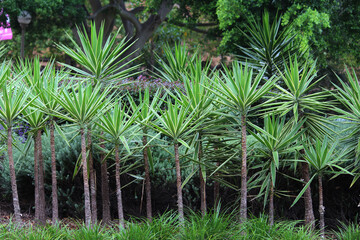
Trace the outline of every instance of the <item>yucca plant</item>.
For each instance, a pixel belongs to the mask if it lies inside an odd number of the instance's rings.
[[[81,140],[81,150],[83,174],[85,205],[85,220],[87,226],[92,222],[92,217],[90,203],[90,197],[88,175],[86,147],[85,131],[88,125],[95,121],[100,116],[107,112],[111,104],[111,95],[108,88],[103,89],[98,83],[94,88],[91,84],[84,84],[78,83],[76,89],[73,85],[70,89],[72,91],[62,90],[60,95],[53,94],[53,96],[63,109],[63,112],[52,112],[53,117],[58,117],[75,124],[80,128]]]
[[[159,108],[151,109],[154,113],[157,119],[158,124],[154,122],[150,122],[149,127],[153,128],[154,130],[171,138],[173,142],[175,157],[176,173],[177,199],[179,216],[179,220],[182,224],[184,221],[184,215],[183,206],[182,189],[181,170],[180,166],[179,145],[180,144],[188,148],[191,148],[186,142],[187,138],[192,135],[197,128],[201,123],[202,118],[196,119],[195,115],[190,111],[189,106],[182,105],[177,101],[173,104],[170,99],[168,99],[165,110]]]
[[[305,51],[300,49],[299,45],[295,43],[295,38],[296,34],[292,31],[291,25],[284,27],[281,26],[281,17],[275,16],[274,20],[271,23],[269,12],[265,11],[262,17],[262,22],[249,21],[249,24],[245,27],[249,34],[245,34],[245,36],[249,42],[249,48],[239,46],[243,53],[243,55],[239,56],[241,61],[250,63],[249,64],[254,68],[260,71],[265,68],[265,75],[269,80],[273,75],[277,74],[278,69],[283,70],[284,63],[287,63],[295,54],[299,54],[303,55]]]
[[[304,145],[304,152],[305,150],[304,158],[310,165],[316,171],[300,193],[295,200],[293,204],[294,205],[302,195],[307,187],[311,184],[312,180],[317,176],[318,180],[319,207],[320,221],[320,231],[323,239],[325,235],[325,221],[324,217],[325,209],[323,199],[323,191],[322,178],[324,174],[330,174],[328,173],[337,174],[349,174],[351,173],[341,166],[341,163],[346,161],[346,156],[348,153],[348,149],[342,149],[342,151],[337,150],[337,143],[330,143],[327,137],[323,139],[316,139],[315,144],[311,143]]]
[[[146,207],[147,217],[150,222],[152,219],[152,212],[151,189],[150,170],[151,150],[148,145],[148,126],[151,121],[154,121],[155,113],[150,109],[155,109],[157,106],[162,104],[160,93],[160,89],[152,96],[152,100],[150,100],[150,93],[149,88],[146,88],[143,93],[139,90],[139,105],[136,102],[129,93],[128,98],[131,107],[133,111],[140,111],[136,120],[141,126],[142,132],[143,156],[144,160],[145,180],[146,202]]]
[[[63,65],[74,71],[76,75],[82,78],[86,81],[91,81],[91,84],[114,85],[118,84],[120,81],[133,75],[138,67],[137,65],[131,66],[132,62],[137,59],[135,58],[128,62],[128,58],[133,53],[127,54],[127,57],[123,58],[124,53],[128,51],[131,46],[124,36],[119,43],[117,39],[120,32],[120,28],[113,36],[109,36],[106,40],[104,36],[104,23],[100,26],[96,26],[92,22],[90,32],[90,37],[85,30],[76,29],[80,40],[80,45],[74,39],[69,36],[75,48],[70,48],[62,44],[58,45],[59,49],[63,51],[76,61],[80,66],[79,68],[66,64]],[[95,223],[97,216],[96,200],[95,171],[93,167],[93,161],[91,151],[89,151],[89,159],[91,194],[91,205],[94,211],[92,213],[93,224]],[[110,214],[109,195],[107,192],[103,191],[103,219],[106,223],[110,221]],[[101,165],[102,185],[104,189],[109,189],[106,175],[107,163],[105,159]],[[89,143],[91,140],[91,125],[88,125],[87,138]],[[88,143],[90,150],[92,145]],[[104,158],[104,154],[102,154],[102,158]]]
[[[324,116],[326,111],[330,110],[333,102],[326,99],[330,96],[329,91],[314,92],[310,92],[314,85],[320,81],[323,77],[317,78],[316,62],[310,64],[306,63],[301,66],[298,62],[297,57],[294,57],[289,63],[284,65],[284,71],[279,73],[286,87],[286,88],[276,85],[280,92],[275,93],[275,98],[276,102],[269,102],[267,110],[281,113],[282,116],[288,114],[292,117],[290,121],[297,123],[305,120],[302,126],[305,130],[303,136],[312,138],[316,137],[329,135],[332,130],[327,127],[331,124],[328,119]],[[306,191],[304,196],[305,208],[305,224],[311,224],[314,228],[314,221],[315,221],[312,204],[311,190],[309,186]],[[310,180],[309,171],[309,167],[307,162],[302,162],[301,165],[302,177],[306,184]]]
[[[116,187],[118,206],[118,214],[120,225],[125,228],[123,209],[122,196],[120,178],[120,162],[119,149],[122,144],[130,152],[126,139],[124,135],[126,131],[130,131],[130,129],[133,125],[137,117],[137,109],[131,113],[125,111],[125,107],[118,103],[111,110],[99,119],[100,121],[96,123],[101,129],[101,130],[110,135],[110,139],[107,138],[106,140],[114,145],[115,153],[115,168]]]
[[[47,118],[42,112],[37,109],[29,109],[29,108],[25,110],[25,115],[24,120],[29,124],[30,128],[30,134],[32,135],[34,146],[34,172],[35,194],[35,218],[40,224],[45,225],[46,221],[45,199],[44,178],[44,167],[42,151],[42,132],[44,129],[46,124]]]
[[[295,142],[298,140],[302,133],[300,130],[303,122],[300,122],[296,124],[289,122],[285,123],[285,117],[280,118],[274,115],[268,115],[264,120],[264,129],[256,127],[258,134],[251,132],[255,139],[257,139],[261,146],[256,149],[260,153],[255,156],[267,159],[262,165],[263,170],[256,173],[262,180],[260,192],[261,194],[265,188],[266,189],[265,198],[265,203],[269,195],[269,223],[272,227],[274,223],[274,193],[276,182],[276,175],[279,168],[282,157],[293,153],[301,147],[301,146]]]
[[[202,125],[196,131],[196,140],[194,146],[194,158],[198,163],[200,186],[200,209],[203,215],[205,215],[207,207],[206,200],[206,170],[202,150],[203,152],[203,144],[206,133],[206,129],[211,125],[211,121],[210,116],[213,112],[213,102],[214,94],[206,88],[210,87],[211,82],[209,78],[210,72],[210,63],[208,63],[204,66],[202,66],[202,62],[200,57],[196,55],[196,58],[193,62],[189,63],[189,72],[184,74],[182,77],[182,81],[184,84],[184,91],[177,91],[181,103],[185,106],[189,106],[190,109],[197,118],[203,118],[204,120]]]
[[[193,114],[204,118],[208,117],[203,114],[210,114],[210,106],[212,101],[211,97],[212,93],[207,88],[210,84],[208,78],[211,72],[209,62],[204,66],[202,66],[201,57],[196,53],[190,57],[186,45],[180,45],[180,43],[175,45],[175,49],[173,53],[168,45],[164,49],[166,62],[158,57],[158,63],[162,69],[157,69],[158,73],[158,76],[171,82],[178,81],[183,82],[185,91],[180,90],[178,89],[175,94],[169,93],[175,98],[179,98],[182,105],[188,105],[191,111],[197,111]],[[195,141],[194,150],[194,160],[199,161],[198,168],[199,168],[200,188],[201,210],[204,215],[206,211],[206,171],[203,171],[204,165],[200,163],[203,159],[201,154],[202,148],[201,144],[202,135],[199,130],[197,133],[197,139],[200,141]]]
[[[45,224],[45,203],[44,182],[41,143],[41,138],[42,132],[49,123],[50,126],[50,134],[52,137],[53,144],[51,144],[52,154],[52,188],[53,222],[58,220],[57,186],[56,179],[56,167],[54,135],[54,122],[53,118],[50,114],[52,111],[59,110],[59,106],[49,92],[55,94],[60,87],[60,81],[63,80],[66,75],[63,71],[55,72],[54,60],[50,60],[42,70],[39,58],[35,57],[32,61],[28,60],[20,61],[17,67],[17,72],[25,71],[26,73],[23,79],[24,83],[32,89],[32,94],[37,97],[33,104],[33,108],[28,110],[25,119],[29,124],[32,130],[32,134],[34,139],[35,177],[35,213],[36,219],[39,219],[42,224]]]
[[[215,94],[224,106],[228,108],[229,112],[233,113],[234,117],[240,122],[241,136],[242,141],[241,144],[242,157],[241,174],[241,194],[240,213],[240,217],[244,222],[247,218],[247,147],[246,143],[247,131],[247,124],[249,124],[248,118],[251,113],[256,107],[254,106],[260,98],[261,99],[273,87],[276,80],[275,78],[269,79],[264,85],[260,85],[261,80],[263,79],[264,71],[262,71],[256,75],[253,74],[253,70],[246,63],[243,67],[237,62],[233,62],[231,70],[226,67],[222,75],[222,79],[217,78],[217,80],[213,82],[213,86],[207,88]]]
[[[159,68],[155,68],[157,71],[155,75],[169,82],[182,81],[182,76],[188,72],[192,63],[196,58],[196,53],[191,57],[189,56],[189,52],[187,47],[185,43],[183,44],[179,43],[175,43],[174,50],[167,44],[164,48],[165,60],[157,55],[157,62],[160,66]]]
[[[58,197],[57,179],[56,172],[56,162],[55,135],[55,128],[57,131],[65,140],[65,138],[59,126],[55,117],[53,117],[52,113],[57,112],[61,112],[61,105],[56,101],[56,97],[58,97],[63,89],[68,86],[62,81],[66,81],[67,73],[63,71],[56,71],[55,73],[54,61],[50,61],[47,65],[43,71],[43,76],[38,83],[35,83],[34,90],[37,96],[37,101],[35,102],[36,108],[40,109],[48,118],[47,125],[49,129],[50,138],[51,158],[51,163],[52,195],[52,222],[54,223],[59,220]]]
[[[127,61],[127,59],[118,59],[132,46],[126,40],[126,38],[122,38],[120,42],[117,41],[117,37],[120,32],[121,28],[112,36],[105,39],[104,34],[104,23],[99,27],[92,23],[89,37],[86,33],[86,30],[82,31],[78,28],[77,31],[81,44],[79,45],[74,38],[69,35],[69,37],[74,47],[71,48],[63,44],[59,44],[57,45],[60,50],[64,52],[77,62],[81,66],[80,68],[63,63],[61,64],[74,71],[77,75],[92,81],[93,85],[100,83],[105,84],[113,84],[121,81],[122,79],[130,77],[138,66],[129,66],[136,58],[131,61]]]
[[[360,90],[360,84],[354,68],[351,72],[349,69],[346,69],[347,82],[343,80],[338,76],[337,77],[341,85],[339,86],[335,85],[337,90],[337,94],[333,94],[337,99],[345,108],[335,108],[336,111],[342,115],[338,117],[343,119],[348,123],[348,127],[343,131],[349,133],[344,140],[349,144],[349,149],[353,149],[355,153],[356,159],[358,159],[360,152]]]
[[[21,221],[21,217],[18,193],[17,188],[16,177],[13,156],[12,143],[13,145],[12,136],[12,130],[14,122],[20,115],[24,113],[25,109],[30,105],[33,100],[30,100],[30,90],[24,85],[19,83],[18,81],[21,81],[21,75],[18,75],[11,77],[11,67],[10,63],[3,62],[0,67],[0,86],[1,90],[0,97],[0,123],[7,131],[7,151],[9,159],[9,164],[11,183],[14,211],[15,217],[15,221],[19,223]],[[18,79],[17,81],[14,79]]]

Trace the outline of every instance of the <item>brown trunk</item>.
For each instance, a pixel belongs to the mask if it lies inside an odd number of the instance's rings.
[[[243,222],[247,220],[247,158],[246,133],[246,116],[242,114],[241,119],[242,140],[241,138],[242,157],[241,178],[241,193],[240,212],[240,221]]]
[[[109,188],[109,184],[107,168],[107,162],[105,159],[105,154],[101,152],[101,183],[102,203],[102,220],[104,224],[109,224],[111,219],[110,210],[110,205]],[[102,143],[101,148],[105,149],[105,145],[103,144]]]
[[[38,179],[39,187],[39,220],[41,225],[45,225],[46,223],[46,214],[45,209],[46,205],[45,198],[44,179],[44,167],[43,163],[42,146],[42,131],[38,129],[37,134],[38,156],[38,160],[39,170],[38,174],[39,180]]]
[[[311,226],[314,230],[315,226],[315,220],[312,203],[311,189],[310,185],[309,185],[304,194],[305,215],[305,224]],[[302,176],[304,180],[304,184],[306,184],[309,182],[310,178],[309,167],[308,163],[304,162],[302,164]]]
[[[274,187],[273,185],[272,178],[270,178],[270,187],[269,204],[269,222],[270,226],[273,226],[274,224]]]
[[[182,186],[181,176],[181,172],[179,155],[178,148],[178,143],[175,143],[174,145],[175,157],[176,173],[177,183],[177,196],[178,200],[177,201],[178,204],[179,220],[182,225],[184,222],[184,221],[183,202],[181,184]]]
[[[15,220],[15,222],[20,223],[21,221],[21,217],[19,201],[17,189],[16,177],[14,165],[12,147],[12,127],[8,127],[7,136],[8,137],[7,142],[8,153],[9,161],[9,166],[11,182],[12,193],[14,210]]]
[[[325,210],[323,199],[323,194],[322,177],[320,173],[318,177],[319,191],[319,205],[320,223],[320,227],[321,237],[324,238],[325,236],[324,232],[325,226],[325,222],[324,218]]]
[[[199,163],[199,169],[200,187],[200,192],[201,208],[201,212],[203,216],[206,214],[206,183],[203,177],[203,174],[201,165]]]
[[[216,209],[218,207],[220,199],[220,193],[219,195],[220,189],[220,185],[218,181],[214,181],[214,209]],[[220,164],[218,161],[216,164],[217,168],[218,166],[219,168]],[[216,173],[216,177],[218,177],[218,173]]]
[[[207,209],[206,202],[206,182],[204,178],[203,177],[202,167],[199,163],[199,172],[200,186],[200,190],[201,212],[203,216],[206,214],[206,207]],[[200,143],[198,157],[199,162],[200,164],[201,163],[202,157],[202,151],[201,136],[199,137]]]
[[[96,191],[96,172],[94,168],[94,166],[92,154],[92,149],[91,132],[91,128],[90,125],[87,129],[87,140],[89,155],[88,153],[89,164],[90,180],[91,200],[91,207],[92,219],[92,223],[93,225],[96,224],[97,218],[97,210]]]
[[[51,158],[51,164],[52,184],[52,222],[55,223],[59,220],[58,213],[58,201],[57,186],[57,182],[56,163],[55,144],[54,128],[54,124],[53,120],[51,120],[50,125],[50,138]]]
[[[151,185],[150,176],[149,163],[148,154],[147,139],[146,135],[144,135],[143,138],[143,146],[145,146],[143,152],[144,161],[145,175],[146,200],[146,204],[147,218],[151,223],[152,220],[152,210],[151,191]]]
[[[82,157],[83,177],[84,191],[85,211],[85,222],[86,226],[90,226],[92,222],[91,218],[92,214],[91,213],[90,194],[89,186],[88,171],[87,167],[86,148],[86,144],[85,131],[83,127],[80,129],[81,135],[81,145]]]
[[[115,162],[116,170],[115,174],[116,180],[116,187],[118,206],[118,211],[119,223],[121,227],[125,228],[124,219],[123,207],[122,198],[121,186],[120,177],[120,162],[119,151],[119,147],[117,146],[115,146]]]
[[[34,142],[34,179],[35,197],[35,220],[38,221],[39,221],[39,209],[40,211],[39,202],[39,178],[38,174],[39,172],[38,153],[38,147],[37,136],[34,134],[33,138]]]

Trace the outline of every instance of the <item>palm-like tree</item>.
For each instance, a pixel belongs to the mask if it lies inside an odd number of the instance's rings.
[[[118,58],[131,47],[124,37],[119,43],[117,37],[119,34],[120,28],[117,33],[105,39],[104,34],[104,26],[102,23],[97,32],[97,28],[93,23],[91,26],[90,39],[86,32],[78,29],[77,33],[81,42],[80,46],[75,39],[69,36],[69,38],[74,46],[73,49],[62,44],[57,45],[60,50],[64,52],[76,61],[81,67],[79,68],[63,63],[63,65],[74,71],[78,75],[92,80],[95,84],[99,83],[108,84],[116,83],[132,75],[132,71],[138,68],[138,65],[129,66],[136,58],[131,61],[127,61],[123,59],[119,62]],[[121,71],[119,67],[124,60]]]
[[[120,225],[125,228],[124,217],[122,199],[121,185],[120,178],[120,164],[119,149],[121,144],[128,148],[127,142],[124,135],[133,125],[137,117],[137,110],[129,114],[126,113],[125,108],[120,103],[115,105],[113,109],[100,118],[100,122],[97,122],[97,125],[106,133],[110,135],[110,139],[105,139],[113,144],[114,144],[115,154],[115,166],[116,168],[115,173],[116,183],[116,187],[118,206],[118,214]]]
[[[150,122],[149,126],[160,133],[172,138],[173,142],[175,157],[176,172],[177,186],[177,199],[179,216],[179,220],[182,224],[184,221],[183,203],[182,192],[182,186],[181,173],[179,151],[179,144],[180,144],[188,148],[190,148],[186,141],[186,140],[195,130],[201,124],[202,118],[196,119],[196,116],[190,110],[189,105],[187,106],[182,105],[177,101],[173,104],[169,98],[166,105],[167,109],[163,110],[159,108],[151,109],[154,113],[157,119],[159,124],[153,123],[155,122]]]
[[[352,174],[342,167],[340,163],[346,161],[346,154],[348,153],[348,149],[346,148],[339,152],[337,148],[337,143],[330,144],[330,143],[327,137],[323,139],[317,138],[314,144],[312,143],[306,144],[304,147],[304,158],[316,172],[314,173],[312,177],[304,188],[305,189],[309,186],[313,179],[317,176],[318,178],[318,191],[319,199],[320,229],[322,238],[326,237],[324,233],[325,227],[325,220],[324,218],[325,210],[323,198],[323,189],[322,178],[324,174],[328,173],[339,174],[337,173],[348,174]],[[295,201],[299,199],[304,191],[304,189],[299,195]]]
[[[246,28],[250,35],[244,34],[249,42],[249,48],[239,47],[242,51],[244,55],[239,56],[242,61],[250,63],[253,68],[260,70],[265,69],[265,77],[270,78],[277,73],[278,69],[283,70],[284,63],[288,62],[290,58],[297,54],[304,55],[305,51],[299,47],[301,46],[295,43],[295,34],[292,30],[291,25],[282,28],[281,23],[281,17],[276,17],[271,23],[269,14],[266,10],[262,17],[262,23],[250,21]]]
[[[341,114],[340,117],[351,123],[348,128],[343,131],[349,131],[350,133],[345,139],[348,143],[350,149],[354,149],[354,151],[357,158],[360,153],[360,91],[360,84],[354,69],[352,72],[348,69],[346,69],[347,83],[339,77],[337,78],[342,86],[335,86],[338,91],[334,95],[337,99],[345,108],[336,108],[336,111]]]
[[[169,45],[165,45],[164,52],[166,61],[158,56],[157,57],[157,62],[160,66],[160,68],[154,68],[158,71],[155,75],[167,81],[171,82],[182,81],[183,75],[187,73],[190,69],[191,65],[196,58],[196,54],[189,58],[189,53],[185,43],[182,45],[180,42],[175,44],[174,51],[172,49]]]
[[[12,144],[12,129],[14,121],[22,114],[23,114],[26,108],[30,105],[32,101],[28,101],[30,96],[30,90],[26,88],[23,84],[19,84],[15,80],[11,79],[10,63],[3,62],[0,68],[0,85],[2,91],[0,97],[0,123],[7,131],[7,151],[9,159],[9,164],[13,202],[15,218],[15,222],[21,222],[21,217],[19,199],[17,189],[16,177],[13,157]],[[21,80],[20,76],[15,76],[14,79],[18,78]]]
[[[45,199],[44,178],[44,168],[42,152],[42,141],[41,136],[46,124],[47,118],[44,113],[36,109],[31,109],[29,108],[25,110],[25,121],[29,124],[34,144],[34,175],[35,181],[34,179],[35,185],[35,219],[41,223],[39,224],[45,225],[46,221]]]
[[[78,83],[77,88],[72,87],[70,92],[66,90],[62,90],[60,96],[52,95],[63,109],[63,112],[53,112],[52,115],[74,123],[79,126],[81,137],[81,150],[83,173],[83,177],[85,201],[85,221],[86,225],[90,225],[92,222],[92,217],[90,203],[90,197],[88,175],[86,147],[85,131],[88,125],[97,119],[101,115],[107,111],[111,102],[107,98],[109,94],[109,88],[102,89],[99,84],[93,87],[89,84],[82,84]],[[109,98],[111,99],[111,94]]]
[[[205,119],[202,125],[196,131],[198,141],[195,142],[195,156],[199,162],[200,194],[200,198],[201,204],[200,208],[203,215],[207,214],[206,213],[206,173],[202,150],[203,148],[204,135],[206,135],[205,128],[210,125],[210,118],[213,108],[213,102],[214,94],[207,89],[210,86],[211,82],[208,75],[210,75],[210,65],[208,62],[203,68],[200,56],[196,58],[193,62],[189,63],[189,71],[186,75],[182,75],[182,80],[184,84],[184,91],[177,91],[181,104],[187,107],[188,106],[190,111],[194,114],[196,119],[201,118]]]
[[[52,112],[59,111],[60,106],[56,101],[53,95],[59,94],[59,89],[64,87],[66,85],[60,83],[67,75],[67,73],[63,71],[59,71],[55,72],[54,60],[50,60],[42,70],[39,58],[35,57],[32,61],[20,61],[20,63],[17,67],[17,71],[21,72],[25,69],[27,73],[23,78],[26,85],[31,87],[33,95],[37,97],[33,104],[35,108],[27,111],[26,119],[30,125],[32,129],[37,131],[37,133],[34,132],[34,149],[40,148],[41,132],[44,129],[45,125],[49,125],[50,129],[51,166],[52,178],[52,221],[55,222],[58,220],[58,203],[57,190],[56,167],[55,144],[54,135],[55,127],[55,123],[54,119],[51,115]],[[45,196],[42,196],[40,201],[42,208],[40,211],[40,221],[45,223]],[[39,182],[41,186],[43,188],[43,175],[41,170],[40,173],[40,178]],[[42,160],[42,153],[40,152],[34,155],[36,163],[36,157],[37,155],[39,160]],[[35,176],[35,193],[37,191],[37,177]],[[37,201],[35,196],[35,212],[39,212],[37,209]],[[37,174],[37,166],[35,163],[35,175]],[[39,168],[43,168],[41,161],[39,164]],[[44,195],[43,189],[40,190],[40,194]]]
[[[75,39],[70,37],[71,42],[73,43],[74,47],[70,48],[62,44],[58,45],[59,49],[63,51],[78,63],[80,68],[66,64],[62,64],[75,72],[79,76],[86,80],[90,80],[93,84],[108,84],[113,85],[119,83],[122,79],[127,78],[134,74],[133,70],[137,69],[138,65],[130,66],[136,58],[129,62],[125,57],[119,61],[119,58],[132,46],[123,38],[119,43],[117,37],[120,31],[120,28],[116,34],[105,39],[104,34],[104,23],[100,26],[96,26],[92,23],[90,32],[90,36],[84,31],[77,30],[81,45],[79,45]],[[89,158],[91,194],[91,203],[93,210],[93,224],[97,218],[96,203],[95,170],[92,163],[92,156],[90,153]],[[102,195],[103,205],[103,218],[104,222],[110,221],[110,216],[109,193]],[[104,188],[108,189],[108,183],[105,170],[107,169],[107,164],[105,159],[101,165],[102,185]],[[88,141],[91,141],[91,124],[88,127],[87,137]],[[87,145],[91,148],[91,144]],[[129,57],[132,54],[126,55]]]
[[[175,45],[174,53],[168,45],[167,45],[164,50],[166,62],[159,58],[158,59],[158,63],[161,67],[161,69],[157,69],[159,77],[171,82],[179,81],[183,82],[185,91],[178,90],[176,95],[169,92],[172,97],[180,99],[181,104],[193,111],[197,118],[206,118],[210,111],[212,101],[211,96],[214,94],[206,88],[211,84],[208,78],[210,74],[210,63],[207,63],[203,68],[201,59],[196,52],[190,58],[186,44],[180,45],[180,43]],[[206,209],[206,176],[201,163],[202,159],[202,142],[201,144],[202,134],[199,128],[197,134],[200,141],[196,141],[195,152],[195,156],[199,161],[200,194],[201,200],[201,211],[203,215],[205,215]]]
[[[233,62],[231,70],[225,67],[225,69],[222,75],[223,79],[217,78],[212,87],[208,87],[208,89],[215,93],[220,101],[225,106],[240,120],[241,136],[242,163],[241,168],[241,192],[240,215],[241,220],[244,221],[247,219],[247,147],[246,143],[247,131],[248,117],[255,108],[254,106],[260,98],[267,94],[274,84],[276,79],[274,78],[269,79],[265,84],[261,86],[260,83],[263,78],[264,71],[262,71],[256,75],[253,74],[253,70],[246,64],[242,66],[237,62]]]
[[[61,111],[61,106],[56,99],[60,94],[63,88],[67,88],[66,84],[61,83],[66,79],[67,73],[61,71],[55,72],[53,60],[49,62],[46,67],[43,71],[48,72],[48,74],[43,74],[43,78],[37,83],[34,89],[37,95],[36,108],[40,109],[48,116],[48,120],[47,124],[49,128],[50,138],[51,159],[52,199],[52,222],[54,223],[59,220],[58,197],[57,179],[56,166],[55,133],[55,127],[61,132],[61,131],[57,124],[56,119],[52,114],[52,113]]]
[[[326,100],[329,96],[328,91],[315,92],[311,93],[310,91],[315,84],[323,78],[316,79],[316,62],[310,64],[306,63],[302,66],[299,65],[296,57],[284,66],[284,71],[280,75],[287,89],[277,86],[280,91],[276,98],[278,102],[270,102],[268,110],[277,111],[283,115],[290,114],[292,115],[291,121],[295,123],[304,121],[303,125],[305,137],[325,136],[329,134],[326,128],[326,124],[328,124],[328,120],[324,116],[324,112],[330,109],[331,102]],[[305,223],[314,227],[314,221],[315,221],[312,204],[311,189],[307,188],[304,196],[305,206]],[[301,167],[302,173],[302,177],[306,184],[310,179],[308,162],[303,162]]]
[[[279,169],[281,157],[293,153],[301,147],[295,143],[302,133],[300,130],[302,122],[295,124],[291,122],[285,123],[285,117],[280,118],[273,115],[271,115],[264,118],[264,129],[258,128],[258,134],[251,132],[261,145],[257,150],[261,153],[256,157],[266,158],[266,162],[262,165],[263,171],[258,172],[262,180],[262,184],[261,189],[266,189],[266,193],[265,196],[269,196],[269,223],[272,227],[274,223],[274,191],[275,187],[277,170]]]
[[[129,93],[128,98],[130,104],[133,111],[139,111],[138,118],[135,120],[142,125],[142,134],[143,152],[145,175],[146,201],[146,205],[147,217],[149,221],[152,221],[152,212],[151,189],[150,171],[149,158],[149,154],[151,154],[151,151],[148,145],[148,126],[150,122],[154,121],[155,113],[150,109],[155,109],[159,105],[161,105],[160,98],[160,91],[157,91],[152,97],[152,101],[150,98],[150,93],[149,88],[145,89],[143,94],[139,90],[139,104],[136,104],[135,100],[131,96]]]

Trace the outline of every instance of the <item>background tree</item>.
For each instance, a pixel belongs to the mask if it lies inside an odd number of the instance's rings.
[[[269,14],[266,10],[262,16],[262,22],[254,22],[254,19],[250,20],[249,25],[246,25],[246,30],[249,34],[244,33],[244,34],[248,41],[249,48],[239,46],[242,52],[242,53],[239,57],[242,62],[247,62],[254,68],[260,71],[264,68],[265,70],[265,75],[268,79],[277,74],[278,70],[283,70],[284,63],[285,63],[296,54],[301,58],[304,57],[305,52],[307,49],[302,49],[295,41],[296,34],[292,29],[291,25],[281,28],[281,18],[276,16],[271,23]]]
[[[17,21],[17,17],[22,10],[27,10],[32,16],[32,21],[27,30],[26,38],[28,53],[36,48],[37,50],[49,48],[52,53],[58,49],[53,48],[53,41],[67,44],[65,35],[63,33],[64,28],[67,32],[73,32],[75,38],[78,40],[75,25],[84,24],[85,28],[84,32],[90,33],[90,24],[87,24],[88,20],[93,21],[99,28],[101,23],[104,23],[104,35],[106,39],[115,28],[123,27],[125,36],[130,48],[124,53],[122,57],[135,53],[127,61],[138,56],[145,45],[163,22],[170,22],[179,26],[188,28],[206,35],[211,35],[214,33],[202,29],[211,26],[216,26],[215,16],[216,0],[209,3],[203,0],[201,5],[198,1],[186,0],[175,1],[171,0],[149,1],[145,3],[142,1],[133,1],[113,0],[109,1],[95,0],[58,1],[50,4],[46,1],[39,1],[35,2],[28,0],[23,1],[19,0],[14,1],[8,0],[0,2],[0,7],[5,9],[5,11],[10,17],[12,26],[14,30],[15,41],[11,42],[12,49],[18,49],[20,45],[19,34],[21,29]],[[2,22],[7,21],[3,15]],[[172,9],[174,14],[169,14]],[[120,19],[122,25],[118,25]],[[177,4],[175,9],[173,4]],[[45,54],[49,54],[46,49]]]
[[[239,48],[238,50],[236,45],[247,47],[246,39],[244,36],[248,19],[255,19],[255,21],[260,21],[260,17],[265,10],[269,11],[271,20],[277,15],[282,15],[281,24],[284,27],[291,25],[298,41],[303,49],[309,47],[311,55],[313,59],[318,59],[319,67],[323,67],[342,68],[336,65],[340,60],[344,61],[348,64],[353,64],[358,63],[358,50],[360,46],[357,41],[352,40],[357,39],[359,32],[351,29],[357,29],[357,25],[353,23],[359,22],[359,7],[353,0],[349,1],[338,1],[334,0],[330,1],[290,1],[286,0],[276,1],[266,0],[261,2],[256,1],[217,0],[217,13],[219,22],[219,26],[222,31],[221,51],[228,53],[242,54]],[[243,30],[238,32],[237,28]]]
[[[61,42],[65,44],[69,44],[64,31],[68,31],[75,27],[75,24],[79,24],[86,18],[86,12],[82,5],[85,1],[81,0],[48,1],[44,0],[37,1],[25,0],[5,0],[0,2],[0,8],[5,10],[3,11],[9,15],[14,39],[10,41],[6,41],[6,45],[10,46],[13,54],[19,55],[20,51],[20,42],[21,28],[17,20],[17,16],[24,10],[28,11],[31,15],[32,19],[26,30],[26,53],[33,55],[33,51],[35,51],[39,54],[41,53],[48,57],[54,54],[60,55],[56,48],[54,48],[54,42]],[[0,17],[1,22],[5,22],[5,17],[3,13]]]

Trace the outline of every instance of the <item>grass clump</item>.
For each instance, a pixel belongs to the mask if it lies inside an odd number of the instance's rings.
[[[347,240],[360,239],[360,228],[358,224],[356,223],[344,224],[346,223],[341,223],[341,225],[337,232],[333,232],[336,237],[336,239],[343,240]]]
[[[179,232],[180,239],[198,240],[207,239],[217,240],[226,239],[237,239],[236,237],[238,234],[238,229],[235,224],[235,218],[233,214],[220,213],[220,208],[219,208],[207,213],[203,217],[200,213],[198,214],[192,212],[187,219],[185,223],[184,230]]]
[[[245,222],[240,224],[237,220],[237,215],[232,213],[220,212],[220,208],[212,210],[203,216],[194,212],[189,213],[183,225],[179,224],[178,214],[170,211],[153,219],[152,223],[143,219],[134,219],[126,223],[126,228],[119,228],[119,225],[108,226],[96,225],[89,227],[82,223],[72,224],[59,224],[43,226],[27,225],[20,226],[11,222],[4,224],[0,224],[0,239],[29,240],[71,240],[75,239],[90,240],[141,240],[145,239],[150,240],[213,240],[262,240],[266,239],[283,240],[312,240],[321,239],[318,231],[314,231],[304,226],[298,226],[299,221],[283,221],[277,222],[270,226],[267,216],[254,217]],[[360,239],[360,227],[355,224],[347,225],[343,224],[340,230],[332,234],[338,239]]]
[[[320,234],[316,231],[310,230],[310,228],[302,226],[297,226],[299,223],[299,221],[287,221],[275,222],[273,226],[269,225],[268,217],[264,215],[259,216],[261,217],[250,219],[242,224],[241,223],[240,230],[241,236],[238,236],[237,240],[238,239],[265,240],[263,239],[286,240],[311,240],[320,239]]]

